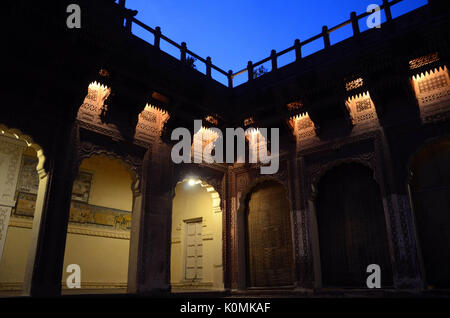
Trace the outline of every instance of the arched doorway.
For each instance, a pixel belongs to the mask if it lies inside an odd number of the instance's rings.
[[[63,293],[125,293],[127,289],[129,256],[130,236],[133,196],[132,192],[133,172],[127,163],[120,159],[106,154],[98,154],[85,159],[81,162],[77,176],[74,180],[67,233],[63,272]],[[71,264],[76,264],[80,266],[81,272],[81,289],[67,289],[66,280],[71,273],[67,273],[65,269]]]
[[[29,252],[33,249],[32,242],[32,230],[34,217],[42,212],[47,180],[44,164],[45,159],[42,149],[29,136],[23,135],[20,131],[0,125],[0,295],[17,295],[23,292],[28,259],[33,254]]]
[[[291,224],[289,201],[284,186],[275,181],[263,181],[255,186],[247,197],[246,208],[246,235],[247,257],[247,287],[252,288],[277,287],[292,286],[294,281],[294,263]]]
[[[171,258],[171,280],[172,291],[224,290],[223,275],[222,234],[222,212],[220,208],[220,199],[219,195],[212,186],[198,179],[192,178],[178,183],[175,189],[175,196],[173,200],[172,215]]]
[[[378,264],[381,269],[381,287],[392,286],[392,270],[390,261],[384,212],[379,188],[372,176],[372,170],[360,164],[354,163],[346,163],[333,168],[322,177],[318,185],[316,201],[316,214],[319,237],[319,242],[322,282],[323,287],[361,287],[366,288],[367,266],[371,264]]]
[[[450,137],[446,137],[427,145],[414,155],[410,164],[410,183],[409,183],[415,218],[415,223],[428,287],[441,288],[446,288],[450,287],[450,273],[449,269],[450,259]]]

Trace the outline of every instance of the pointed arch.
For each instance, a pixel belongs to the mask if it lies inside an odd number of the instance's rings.
[[[288,190],[285,184],[275,177],[265,176],[254,180],[243,192],[239,200],[239,207],[237,213],[238,259],[239,276],[238,283],[240,289],[251,288],[280,287],[293,287],[295,282],[295,263],[292,204],[288,195]]]
[[[450,276],[447,265],[450,261],[450,247],[448,243],[450,239],[450,192],[450,136],[446,135],[436,138],[432,138],[423,143],[409,158],[407,167],[408,171],[408,189],[412,207],[414,224],[418,245],[418,252],[421,264],[424,284],[428,288],[450,288]]]
[[[182,290],[186,291],[203,289],[212,290],[224,290],[223,244],[222,232],[223,233],[221,201],[219,193],[212,185],[198,177],[184,177],[177,182],[173,201],[172,214],[171,257],[171,285],[174,291]]]

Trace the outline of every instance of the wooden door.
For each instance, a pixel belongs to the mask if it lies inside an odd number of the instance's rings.
[[[449,268],[450,264],[450,140],[448,138],[438,143],[432,144],[425,148],[415,156],[411,166],[412,178],[410,185],[414,208],[416,228],[421,250],[422,258],[426,274],[426,280],[429,287],[442,288],[446,288],[450,287],[450,272]]]
[[[290,219],[290,210],[285,191],[282,185],[271,182],[266,182],[259,185],[252,193],[248,205],[247,223],[248,269],[248,283],[249,287],[262,287],[286,286],[293,285],[294,267]]]
[[[194,222],[186,222],[186,243],[185,276],[186,280],[202,280],[203,260],[202,231],[202,222],[203,221],[199,220]]]
[[[392,286],[392,273],[387,240],[386,225],[380,192],[377,184],[372,177],[372,170],[358,164],[343,164],[327,173],[321,180],[318,187],[318,195],[316,199],[316,212],[319,236],[319,243],[323,285],[327,287],[366,287],[366,280],[368,275],[366,271],[368,265],[377,263],[381,268],[381,287]]]

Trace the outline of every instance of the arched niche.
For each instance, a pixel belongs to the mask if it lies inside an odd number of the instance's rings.
[[[171,255],[171,280],[172,291],[224,290],[223,276],[223,248],[222,235],[223,231],[221,203],[220,196],[216,189],[208,183],[198,178],[185,178],[176,184],[172,208]]]
[[[43,149],[29,136],[16,129],[9,128],[4,125],[0,124],[0,236],[0,294],[24,294],[24,283],[27,279],[30,269],[35,257],[37,239],[32,232],[38,232],[43,209],[48,177],[44,165],[46,160]]]
[[[450,136],[445,136],[427,142],[411,156],[408,166],[409,174],[409,189],[414,215],[414,220],[418,243],[425,284],[427,288],[450,288],[450,274],[447,267],[450,262],[450,169]]]
[[[257,288],[293,288],[295,283],[295,265],[291,205],[285,185],[275,178],[269,177],[264,177],[256,180],[242,193],[237,214],[238,260],[238,284],[240,289]]]
[[[79,168],[73,184],[63,269],[70,264],[76,264],[80,266],[82,274],[81,289],[67,289],[65,281],[70,273],[62,272],[63,293],[122,293],[127,292],[130,249],[130,241],[133,216],[135,183],[139,180],[135,169],[118,155],[112,155],[105,151],[98,150],[87,156],[81,156]]]
[[[354,161],[352,162],[342,162],[323,172],[314,188],[314,219],[317,244],[315,247],[319,256],[316,260],[320,268],[316,278],[323,287],[342,288],[366,288],[367,266],[375,263],[381,267],[381,287],[391,287],[393,283],[392,270],[383,204],[379,186],[375,180],[373,170],[361,163]]]

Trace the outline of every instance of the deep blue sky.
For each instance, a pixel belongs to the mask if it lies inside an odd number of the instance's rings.
[[[160,26],[163,34],[178,43],[186,42],[189,49],[204,58],[211,56],[213,63],[227,72],[230,68],[234,72],[245,68],[249,60],[256,62],[270,55],[271,48],[280,51],[291,46],[296,38],[305,40],[321,32],[322,26],[326,25],[330,28],[348,19],[352,10],[361,15],[371,3],[381,4],[383,0],[281,0],[277,1],[259,0],[192,0],[188,1],[174,0],[126,0],[126,8],[138,10],[137,19],[152,27]],[[392,16],[395,17],[426,4],[428,0],[406,0],[392,7]],[[335,43],[351,35],[351,25],[331,34],[331,42]],[[153,44],[153,36],[133,24],[133,33]],[[303,48],[304,56],[323,47],[322,40]],[[161,49],[179,58],[179,51],[162,40]],[[279,60],[279,66],[292,62],[294,58],[293,53]],[[213,77],[226,84],[226,78],[213,73]],[[247,74],[235,79],[235,84],[245,81]],[[204,64],[196,61],[197,68],[204,73]],[[360,23],[361,30],[365,29],[365,23]],[[265,68],[270,70],[270,64]]]

